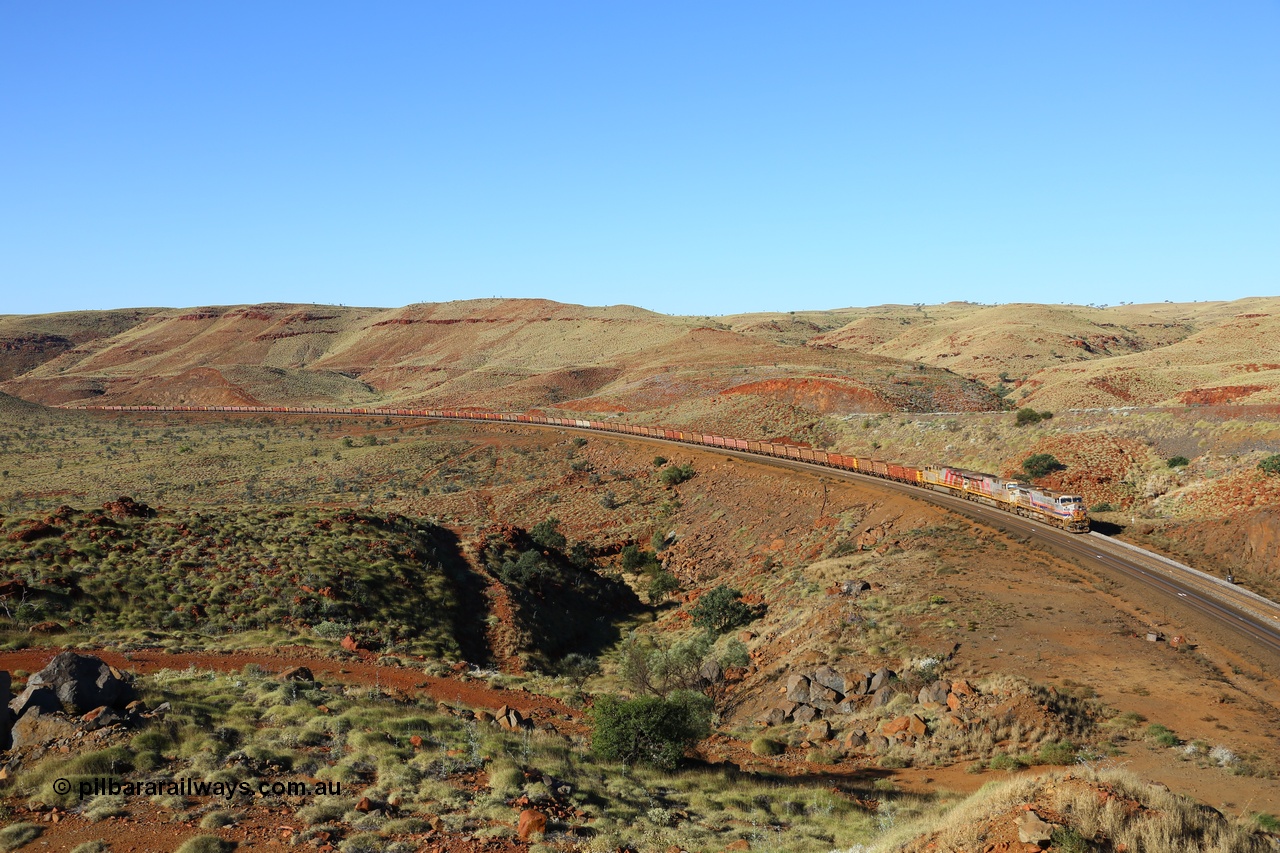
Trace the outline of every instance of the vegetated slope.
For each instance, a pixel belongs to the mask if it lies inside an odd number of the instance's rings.
[[[817,414],[889,411],[982,411],[998,407],[985,385],[1030,403],[1055,408],[1280,401],[1280,354],[1276,347],[1280,297],[1236,301],[1099,307],[1021,303],[991,306],[964,303],[739,315],[717,318],[667,316],[629,306],[587,307],[540,300],[482,300],[421,304],[393,309],[273,304],[189,309],[154,309],[0,318],[0,379],[11,394],[50,404],[58,403],[445,405],[499,409],[556,408],[587,413],[642,412],[731,393],[792,404]]]
[[[108,311],[86,311],[36,315],[0,315],[0,382],[28,371],[64,353],[76,350],[82,354],[92,351],[94,343],[121,333],[136,325],[158,309],[137,308]]]
[[[48,420],[71,417],[71,414],[9,395],[0,391],[0,414],[10,423],[34,419],[39,420]]]
[[[620,638],[617,622],[644,609],[633,590],[616,577],[599,573],[587,549],[580,545],[576,559],[568,555],[568,543],[535,542],[528,531],[510,524],[496,524],[482,531],[478,542],[480,561],[501,586],[500,592],[507,606],[493,609],[511,611],[504,638],[494,643],[494,655],[509,661],[519,658],[521,667],[530,664],[543,671],[553,671],[555,662],[572,653],[599,655],[614,645]]]
[[[130,328],[27,369],[4,385],[12,394],[47,403],[202,404],[223,405],[284,404],[441,405],[504,409],[547,407],[596,412],[647,410],[681,400],[733,393],[767,397],[782,395],[818,412],[841,414],[849,411],[991,409],[999,404],[987,389],[951,373],[883,356],[816,348],[735,332],[714,321],[661,315],[628,306],[593,308],[536,300],[478,300],[390,309],[266,305],[153,312]]]
[[[1178,342],[1152,350],[1080,366],[1049,368],[1030,378],[1027,402],[1056,407],[1176,405],[1209,405],[1229,403],[1274,404],[1280,402],[1280,309],[1276,313],[1246,312],[1198,331]]]
[[[1234,679],[1215,648],[1177,613],[1126,612],[1099,578],[996,529],[891,492],[819,475],[799,475],[701,450],[512,425],[282,417],[208,419],[129,415],[85,417],[81,427],[43,431],[19,452],[32,461],[54,454],[72,460],[109,440],[117,453],[141,458],[171,499],[181,498],[184,472],[157,464],[160,454],[189,461],[219,447],[222,477],[246,477],[253,464],[262,466],[251,494],[221,480],[187,493],[203,501],[284,500],[277,476],[312,484],[314,502],[374,502],[379,509],[355,512],[386,522],[391,512],[444,518],[467,536],[464,558],[493,550],[495,561],[479,560],[499,582],[516,618],[478,602],[458,608],[471,624],[513,626],[531,651],[577,616],[585,629],[603,609],[546,611],[560,582],[569,594],[617,585],[575,582],[574,549],[525,532],[555,514],[568,544],[584,542],[594,563],[608,567],[623,543],[662,548],[625,580],[648,594],[663,562],[680,587],[637,632],[653,648],[703,649],[692,615],[707,592],[722,583],[742,590],[751,619],[722,632],[705,653],[719,664],[724,680],[704,687],[719,703],[718,733],[699,747],[701,758],[726,768],[659,775],[588,762],[583,743],[565,744],[563,721],[541,717],[535,730],[502,734],[480,722],[463,728],[433,717],[417,745],[384,721],[421,713],[400,694],[378,700],[368,716],[350,715],[349,747],[327,739],[325,778],[359,778],[373,801],[397,787],[406,764],[433,776],[405,792],[404,811],[443,816],[453,829],[513,825],[519,798],[546,807],[567,784],[577,816],[611,850],[634,838],[662,840],[657,849],[722,849],[766,826],[777,849],[827,851],[869,841],[889,820],[904,821],[914,800],[872,780],[918,791],[920,784],[966,790],[1025,763],[1069,761],[1114,748],[1148,775],[1227,810],[1226,801],[1275,812],[1280,792],[1272,780],[1233,774],[1265,771],[1273,757],[1274,707],[1254,698],[1274,688],[1274,676],[1243,660]],[[815,676],[825,665],[844,678],[886,666],[897,674],[885,704],[860,693],[850,713],[824,710],[815,727],[792,718],[760,728],[760,712],[778,709],[791,676]],[[317,709],[305,732],[335,732],[333,720],[358,700],[336,686],[324,694],[246,674],[265,707],[304,700]],[[73,529],[45,498],[23,497],[10,502],[46,508],[5,521],[5,535],[44,522],[74,536],[35,538],[56,556],[94,526]],[[254,553],[305,567],[313,534],[265,537],[241,562],[255,579]],[[174,536],[142,530],[136,542],[158,545],[178,579],[208,570],[185,565]],[[341,815],[324,813],[325,832],[353,834],[364,819],[353,791]],[[604,674],[585,685],[594,694],[624,690],[616,655],[605,655]],[[1192,653],[1141,639],[1149,629],[1192,636],[1202,645]],[[494,680],[569,695],[573,684],[507,673]],[[1140,713],[1188,743],[1174,751],[1143,736]],[[317,547],[353,542],[357,556],[367,535],[357,530],[318,531]],[[181,626],[148,643],[204,644],[208,637]],[[407,694],[422,676],[412,664],[383,668]],[[916,691],[966,683],[954,709]],[[693,478],[665,488],[659,471],[676,464],[693,468]],[[344,511],[282,507],[280,524]],[[50,474],[16,466],[11,488],[24,489]],[[116,524],[159,525],[198,516],[185,511]],[[279,581],[270,600],[291,608],[298,585]],[[312,711],[272,712],[298,731]],[[50,642],[28,634],[30,613],[10,636],[20,642]],[[322,485],[337,473],[360,482],[332,492]],[[312,752],[294,739],[286,752],[300,766]],[[276,743],[277,729],[244,733],[258,744]],[[397,750],[394,761],[372,761],[367,747]],[[155,620],[168,618],[174,604],[156,595]],[[456,796],[454,783],[485,790],[494,796]],[[197,517],[237,519],[240,514],[212,508]],[[315,808],[289,826],[322,822]],[[227,613],[222,605],[206,612],[207,626]],[[871,588],[847,593],[846,580],[865,581]],[[272,520],[276,512],[250,511],[244,518]],[[411,585],[394,589],[412,603],[417,592]],[[270,835],[278,838],[282,815],[273,814]],[[1230,767],[1209,757],[1221,745]]]
[[[1276,403],[1280,379],[1277,369],[1275,315],[1280,314],[1280,298],[1253,298],[1229,302],[1129,305],[1101,308],[1067,305],[1015,304],[988,306],[957,302],[938,306],[883,306],[834,312],[847,321],[842,327],[819,332],[806,340],[809,345],[849,349],[937,366],[993,384],[1003,379],[1028,402],[1056,408],[1197,404],[1231,402]],[[746,315],[727,319],[732,327],[754,335],[796,338],[797,328],[821,329],[823,325],[808,317],[792,318],[785,315]]]
[[[19,622],[50,621],[62,628],[91,627],[97,634],[113,630],[196,630],[219,633],[281,627],[295,633],[340,639],[346,634],[436,655],[458,655],[465,627],[476,615],[464,602],[466,578],[449,531],[394,515],[381,516],[349,510],[284,509],[272,511],[162,512],[122,497],[98,510],[81,511],[66,505],[46,515],[3,518],[0,561],[15,578],[4,585],[5,600]]]

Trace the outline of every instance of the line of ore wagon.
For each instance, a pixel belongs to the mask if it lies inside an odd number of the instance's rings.
[[[469,410],[240,406],[105,406],[88,408],[110,411],[135,412],[282,414],[399,417],[488,421],[548,425],[640,436],[795,460],[887,479],[962,497],[1075,533],[1088,532],[1089,522],[1082,496],[1062,493],[991,474],[946,466],[927,465],[919,467],[865,457],[834,453],[793,444],[762,442],[685,430],[580,419]]]

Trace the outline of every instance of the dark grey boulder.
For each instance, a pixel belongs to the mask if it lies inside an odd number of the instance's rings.
[[[817,669],[810,679],[815,683],[841,694],[846,693],[846,679],[841,673],[829,666],[822,666]]]
[[[68,651],[58,655],[43,669],[28,679],[26,690],[12,701],[10,707],[18,717],[35,704],[43,708],[49,701],[46,691],[52,691],[59,710],[78,715],[102,706],[119,707],[128,699],[128,686],[116,671],[99,658]]]
[[[723,671],[719,663],[713,659],[709,659],[701,665],[699,672],[699,678],[703,683],[712,685],[721,683],[724,679]]]
[[[885,667],[881,667],[874,672],[871,677],[868,692],[875,693],[889,681],[895,674],[893,671]]]
[[[941,680],[937,680],[931,684],[921,688],[918,694],[917,701],[921,704],[928,702],[940,703],[945,703],[947,699],[947,695],[950,691],[950,686],[948,682]]]
[[[891,685],[887,685],[875,691],[871,704],[871,708],[877,708],[885,706],[899,693],[898,689]]]
[[[809,700],[810,679],[803,675],[795,674],[788,678],[786,693],[788,700],[798,703],[805,703]]]

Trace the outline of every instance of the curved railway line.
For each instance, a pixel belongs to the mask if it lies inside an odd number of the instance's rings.
[[[287,407],[103,406],[82,408],[86,410],[123,413],[280,415],[411,418],[461,421],[576,430],[628,439],[690,447],[805,473],[844,479],[900,493],[1005,529],[1040,543],[1090,568],[1137,583],[1153,594],[1223,627],[1249,644],[1280,662],[1280,604],[1153,553],[1096,533],[1082,536],[987,505],[873,473],[864,473],[799,457],[799,447],[792,458],[748,449],[748,442],[715,436],[725,444],[671,437],[672,430],[596,424],[581,420],[559,419],[532,420],[525,416],[479,413],[376,409],[291,408]]]

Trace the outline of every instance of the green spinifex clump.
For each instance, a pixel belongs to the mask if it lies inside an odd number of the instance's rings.
[[[0,539],[0,563],[24,588],[9,616],[19,626],[47,620],[105,630],[197,631],[216,634],[274,628],[323,636],[353,632],[387,643],[407,643],[424,654],[456,652],[454,624],[459,617],[459,581],[449,567],[458,561],[450,533],[418,519],[345,510],[301,509],[149,512],[123,516],[63,507],[48,516],[6,519]]]

